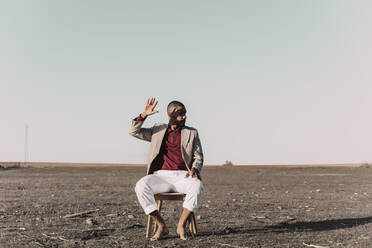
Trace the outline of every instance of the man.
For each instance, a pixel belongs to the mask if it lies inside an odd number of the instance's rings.
[[[158,240],[167,235],[169,231],[163,219],[157,209],[157,205],[154,198],[154,194],[169,192],[176,192],[185,193],[186,197],[183,204],[183,211],[180,217],[177,227],[177,233],[183,241],[188,238],[185,231],[186,220],[199,206],[203,190],[203,185],[201,181],[200,174],[203,164],[203,153],[197,130],[191,127],[185,126],[186,116],[186,108],[181,102],[175,101],[170,102],[167,108],[169,124],[157,124],[150,128],[142,128],[145,119],[150,116],[159,112],[155,108],[158,102],[154,97],[147,100],[144,111],[136,118],[132,122],[129,132],[134,137],[151,142],[149,158],[147,166],[147,175],[137,182],[135,189],[139,202],[146,214],[150,216],[157,223],[158,227],[157,231],[151,240]]]

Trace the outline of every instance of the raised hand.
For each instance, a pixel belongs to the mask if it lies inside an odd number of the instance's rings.
[[[154,114],[159,112],[158,110],[154,110],[154,109],[156,106],[158,102],[155,98],[149,98],[147,101],[145,108],[142,114],[141,114],[143,118],[147,118],[146,117]]]

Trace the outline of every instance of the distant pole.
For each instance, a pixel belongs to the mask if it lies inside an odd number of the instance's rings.
[[[25,140],[24,155],[24,166],[28,166],[27,165],[29,158],[28,143],[28,129],[29,127],[26,123],[25,130]]]

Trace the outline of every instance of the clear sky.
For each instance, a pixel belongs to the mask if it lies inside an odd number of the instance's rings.
[[[114,1],[0,0],[0,161],[24,161],[25,124],[29,125],[29,155],[31,161],[119,163],[146,163],[149,144],[128,135],[130,121],[141,112],[148,97],[157,97],[159,113],[147,119],[144,126],[150,126],[157,122],[167,122],[166,107],[171,100],[180,100],[186,105],[188,112],[187,125],[197,128],[202,142],[206,164],[222,164],[226,159],[236,164],[335,163],[372,161],[372,45],[372,1],[321,0],[191,1]]]

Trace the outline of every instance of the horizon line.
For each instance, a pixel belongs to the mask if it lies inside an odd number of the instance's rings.
[[[0,166],[2,165],[6,167],[10,166],[31,167],[93,167],[145,167],[148,165],[141,163],[98,163],[64,162],[31,162],[9,161],[0,161]],[[204,167],[209,167],[238,168],[259,168],[292,167],[359,167],[365,165],[372,166],[372,164],[367,162],[362,162],[360,163],[298,163],[290,164],[292,163],[272,164],[211,164],[205,164]]]

